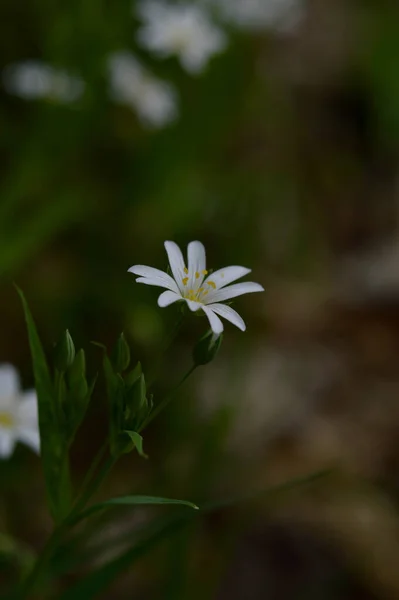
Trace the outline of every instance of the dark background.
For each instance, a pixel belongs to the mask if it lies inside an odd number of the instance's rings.
[[[213,512],[164,542],[120,577],[103,598],[143,598],[177,600],[394,599],[399,597],[399,442],[399,194],[399,8],[395,1],[311,0],[305,3],[302,21],[288,33],[267,26],[255,32],[226,28],[230,46],[197,78],[183,71],[175,59],[160,61],[135,46],[131,2],[79,1],[21,3],[3,0],[0,10],[0,66],[34,58],[79,74],[86,82],[85,94],[73,105],[45,99],[30,102],[0,89],[0,359],[19,367],[25,387],[32,386],[33,378],[22,310],[12,283],[16,281],[25,290],[47,351],[66,326],[79,346],[87,348],[90,372],[97,371],[101,356],[90,340],[112,345],[122,328],[146,370],[156,360],[177,316],[174,308],[158,309],[155,288],[136,285],[126,269],[137,263],[166,268],[163,240],[172,238],[182,246],[197,238],[206,245],[209,267],[239,264],[253,267],[253,280],[263,283],[266,293],[240,298],[235,305],[249,326],[245,334],[227,324],[224,343],[215,363],[194,373],[168,411],[150,427],[144,439],[149,462],[131,454],[114,469],[100,497],[142,492],[201,501],[228,498],[326,468],[333,468],[332,475],[275,497]],[[39,460],[21,445],[11,460],[0,464],[0,530],[24,544],[14,554],[0,536],[2,580],[10,582],[42,546],[51,529]],[[176,86],[180,97],[180,116],[175,124],[157,132],[146,129],[129,108],[113,104],[108,95],[105,66],[108,54],[121,48],[139,52],[150,70]],[[93,561],[62,576],[53,596],[110,557],[123,533],[133,543],[136,528],[158,512],[130,510],[98,524],[95,534],[97,553]],[[82,477],[106,432],[106,407],[100,384],[72,454],[75,482]],[[155,392],[158,398],[188,369],[192,345],[206,328],[206,321],[189,316],[165,360]]]

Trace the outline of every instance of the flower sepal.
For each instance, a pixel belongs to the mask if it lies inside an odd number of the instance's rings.
[[[66,373],[65,378],[62,377],[63,383],[64,397],[62,400],[62,404],[66,428],[68,445],[71,445],[78,429],[82,422],[87,410],[97,379],[97,374],[89,384],[86,375],[86,362],[84,349],[80,349],[76,355],[73,363]]]
[[[223,334],[217,335],[210,329],[202,336],[195,346],[193,350],[193,360],[195,365],[200,366],[205,365],[209,363],[214,360],[219,350],[223,340]]]
[[[72,365],[74,361],[75,357],[75,346],[72,338],[67,328],[57,343],[54,350],[54,364],[56,369],[61,373],[65,373]]]
[[[130,362],[130,348],[127,342],[123,332],[122,332],[119,337],[115,345],[111,355],[111,359],[114,369],[117,373],[121,373],[125,371],[129,366]]]

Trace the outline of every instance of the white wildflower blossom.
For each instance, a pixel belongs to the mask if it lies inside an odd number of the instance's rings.
[[[128,271],[138,276],[137,282],[167,289],[158,297],[158,305],[162,308],[180,300],[185,300],[191,311],[202,310],[208,318],[212,329],[215,335],[220,335],[224,328],[219,316],[225,318],[243,331],[246,329],[245,323],[238,313],[229,306],[220,303],[244,294],[265,291],[259,283],[245,282],[228,285],[250,273],[250,269],[239,266],[230,266],[216,271],[209,275],[206,269],[206,258],[205,249],[202,243],[198,241],[188,243],[188,263],[187,267],[180,249],[177,244],[171,241],[165,241],[165,247],[173,277],[165,272],[149,266],[137,265],[130,268]]]
[[[133,55],[127,52],[122,52],[111,55],[109,62],[110,84],[112,96],[116,102],[127,104],[136,111],[141,122],[149,127],[160,128],[175,120],[177,116],[177,94],[172,85],[153,76],[141,65]]]
[[[86,85],[81,78],[69,75],[66,71],[56,69],[44,63],[37,61],[31,60],[20,63],[13,64],[5,68],[3,72],[3,80],[6,90],[10,93],[18,96],[27,100],[42,99],[50,99],[58,101],[62,103],[70,103],[76,101],[82,94]]]
[[[31,390],[24,392],[21,390],[19,377],[15,368],[9,364],[4,364],[0,366],[0,459],[5,459],[11,456],[18,441],[28,446],[38,453],[40,450],[40,441],[38,419],[38,413],[37,396],[35,390]]]
[[[227,22],[238,28],[247,30],[275,29],[285,31],[290,31],[299,21],[302,13],[303,5],[302,0],[207,0],[208,3],[212,3],[219,11],[222,18]]]
[[[139,15],[144,23],[137,33],[138,42],[144,47],[152,51],[162,58],[168,57],[173,55],[178,56],[182,67],[191,73],[199,73],[203,71],[212,56],[224,50],[227,45],[227,38],[224,32],[211,21],[206,10],[200,5],[184,3],[176,4],[168,4],[161,0],[149,0],[142,3],[139,7]]]

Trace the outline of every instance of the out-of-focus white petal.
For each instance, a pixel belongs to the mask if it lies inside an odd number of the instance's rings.
[[[12,454],[14,450],[16,441],[15,439],[14,430],[8,429],[4,429],[0,427],[0,459],[5,459],[9,458]]]
[[[20,386],[20,381],[18,373],[14,366],[10,364],[7,363],[0,365],[0,408],[4,408],[9,407],[15,398],[19,394]]]
[[[136,275],[141,276],[136,281],[140,283],[146,283],[147,285],[151,285],[163,287],[172,291],[179,293],[179,289],[172,277],[166,273],[160,270],[155,268],[142,265],[136,265],[131,267],[128,271]]]
[[[230,266],[218,270],[209,275],[204,282],[205,285],[209,281],[214,282],[217,290],[248,274],[252,271],[250,269],[240,266]]]
[[[222,304],[213,304],[208,307],[214,312],[221,316],[232,323],[242,331],[246,331],[246,327],[245,323],[239,314],[233,309],[229,306]]]
[[[202,306],[203,311],[204,311],[207,316],[210,323],[211,328],[214,333],[214,334],[219,335],[223,332],[224,327],[222,322],[218,316],[214,313],[211,307],[207,306]]]
[[[23,62],[14,64],[7,67],[3,73],[3,79],[6,87],[9,92],[28,100],[38,99],[42,98],[53,99],[65,103],[73,102],[81,96],[85,87],[85,83],[81,78],[70,75],[65,71],[56,69],[44,63],[37,61],[30,60]]]
[[[148,49],[161,58],[174,55],[178,57],[182,66],[191,73],[198,73],[202,71],[212,56],[224,49],[227,44],[227,38],[223,31],[214,25],[210,19],[207,11],[197,4],[184,2],[176,5],[166,3],[161,0],[155,0],[151,2],[147,0],[139,5],[138,13],[143,22],[143,26],[139,30],[137,34],[137,40],[139,44]]]
[[[166,307],[182,299],[181,294],[170,291],[164,291],[158,298],[158,305],[161,307]]]
[[[243,282],[226,287],[220,290],[216,290],[209,293],[209,294],[206,298],[206,303],[211,304],[219,302],[233,298],[244,294],[264,291],[264,288],[260,284],[252,282]]]
[[[178,114],[178,100],[177,93],[173,85],[154,76],[129,52],[119,52],[111,55],[108,60],[110,93],[115,102],[127,105],[137,112],[139,118],[143,125],[153,129],[161,128],[173,122]]]
[[[19,427],[16,431],[16,435],[19,441],[26,445],[36,452],[36,453],[40,454],[40,436],[38,428]]]
[[[20,427],[24,427],[33,428],[38,430],[38,406],[37,395],[35,390],[29,390],[24,392],[18,404],[17,413],[16,415],[19,428]]]
[[[179,247],[175,242],[171,241],[165,241],[164,245],[167,253],[170,266],[175,280],[180,290],[182,291],[184,290],[184,286],[182,282],[186,275],[185,272],[185,264],[183,256],[181,251]]]

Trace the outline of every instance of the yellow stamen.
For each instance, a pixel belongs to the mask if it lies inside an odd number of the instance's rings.
[[[182,282],[184,286],[186,286],[189,279],[189,277],[186,277],[182,279]]]
[[[14,419],[12,415],[6,412],[0,412],[0,426],[7,428],[12,428],[14,424]]]
[[[206,274],[207,276],[208,272],[207,270],[203,270],[202,269],[201,274],[205,276]]]
[[[188,275],[189,272],[187,267],[184,268],[184,273]]]
[[[207,281],[206,283],[212,287],[214,289],[216,289],[216,284],[212,281]]]
[[[199,272],[195,272],[195,277],[197,280],[200,276],[200,273]]]
[[[205,290],[203,293],[204,296],[208,294],[209,292],[209,290]]]
[[[199,293],[203,292],[204,288],[202,287],[201,286],[198,290],[198,294]]]

